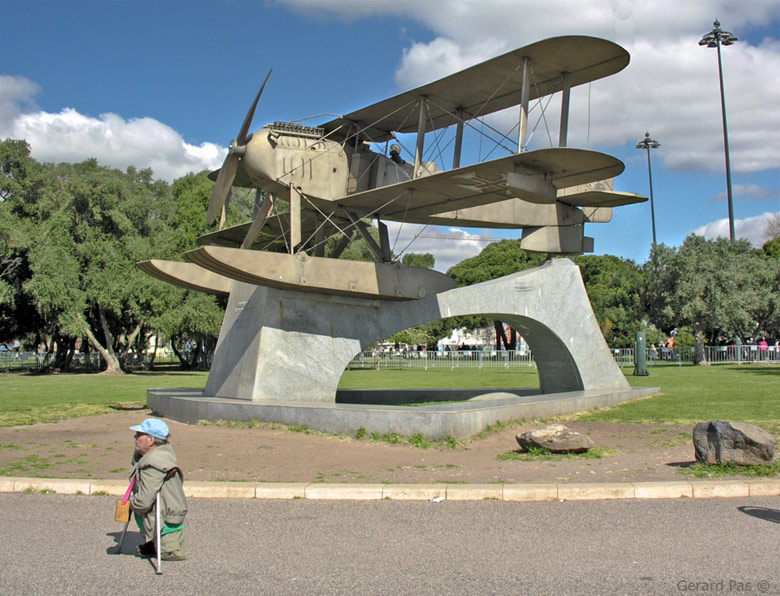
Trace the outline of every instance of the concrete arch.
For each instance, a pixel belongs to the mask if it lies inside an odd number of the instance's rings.
[[[629,389],[628,384],[613,359],[598,327],[578,269],[569,259],[556,259],[536,268],[473,286],[458,288],[416,301],[392,302],[275,289],[234,282],[205,393],[212,396],[260,402],[334,403],[339,379],[352,357],[363,348],[396,332],[418,324],[459,315],[485,315],[504,320],[522,333],[533,350],[539,372],[541,393],[554,393],[586,390]]]

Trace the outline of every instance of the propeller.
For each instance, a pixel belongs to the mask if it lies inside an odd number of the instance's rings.
[[[246,149],[247,136],[257,105],[273,69],[271,67],[247,114],[236,139],[231,142],[228,149],[228,154],[221,167],[213,190],[207,212],[207,223],[212,224],[220,213],[225,205],[230,189],[235,178],[239,162]]]

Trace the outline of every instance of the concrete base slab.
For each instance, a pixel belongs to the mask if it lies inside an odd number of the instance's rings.
[[[660,388],[643,388],[613,389],[540,394],[528,389],[478,390],[468,401],[419,406],[387,405],[383,395],[383,404],[345,403],[342,399],[351,399],[340,392],[335,403],[252,401],[206,396],[205,390],[187,389],[150,389],[147,393],[147,405],[161,416],[184,423],[196,424],[201,420],[254,420],[304,426],[316,430],[353,435],[361,428],[370,433],[397,433],[403,435],[421,434],[432,439],[465,439],[500,421],[515,419],[538,419],[607,407],[658,393]],[[431,402],[453,399],[451,390],[428,390],[424,399]],[[402,390],[393,390],[398,403],[409,403]],[[351,398],[362,403],[366,395]]]

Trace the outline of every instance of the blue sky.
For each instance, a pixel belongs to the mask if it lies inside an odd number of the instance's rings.
[[[86,1],[0,0],[0,138],[26,138],[39,161],[79,161],[94,156],[104,165],[152,167],[157,176],[170,180],[186,172],[219,166],[268,67],[275,67],[254,121],[254,129],[273,120],[293,120],[324,113],[346,113],[509,50],[553,35],[590,34],[620,42],[633,57],[624,72],[573,92],[569,145],[604,151],[623,159],[627,169],[615,182],[616,190],[649,194],[646,154],[634,148],[647,130],[663,146],[652,152],[657,241],[677,246],[693,230],[711,237],[728,234],[724,157],[716,51],[697,46],[716,18],[741,41],[723,50],[737,233],[760,245],[767,216],[780,211],[780,3],[767,0],[728,1],[724,0],[522,0],[440,1],[316,0]],[[616,209],[612,223],[587,225],[586,234],[595,236],[595,252],[614,254],[643,262],[651,243],[650,207],[647,203]],[[435,253],[439,270],[479,251],[479,242],[421,238],[408,250]],[[440,229],[432,232],[452,236],[518,237],[518,232]],[[547,117],[557,138],[557,97],[552,100]],[[531,148],[550,145],[540,127]],[[414,230],[408,226],[400,233],[406,238]]]

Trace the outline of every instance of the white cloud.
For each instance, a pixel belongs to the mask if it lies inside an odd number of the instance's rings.
[[[38,110],[37,106],[32,99],[40,92],[40,87],[35,83],[24,77],[18,76],[0,75],[0,131],[12,126],[14,121],[19,117],[23,110]]]
[[[646,130],[663,145],[657,156],[671,169],[719,172],[723,167],[723,139],[716,51],[698,45],[701,36],[712,28],[713,15],[719,16],[723,29],[735,32],[741,41],[722,50],[732,169],[737,175],[780,167],[780,84],[780,41],[768,38],[753,46],[740,35],[756,27],[768,29],[780,20],[780,3],[770,0],[736,3],[731,0],[688,1],[668,0],[595,0],[577,3],[566,0],[447,0],[397,0],[393,2],[341,0],[283,0],[302,12],[315,12],[350,19],[387,14],[399,15],[422,23],[435,33],[434,40],[414,42],[406,49],[395,76],[400,89],[412,88],[491,57],[547,37],[572,34],[592,35],[617,41],[631,53],[632,63],[618,75],[572,91],[569,145],[610,148],[637,141]],[[553,140],[557,139],[558,102],[553,101],[547,114]],[[548,146],[548,134],[538,131],[531,146]],[[517,121],[516,116],[503,116],[507,129]]]
[[[4,77],[0,83],[3,92],[0,98],[3,117],[0,121],[0,137],[24,139],[30,144],[32,157],[42,162],[76,162],[95,157],[101,165],[124,169],[131,165],[140,168],[151,168],[156,178],[171,181],[187,173],[219,168],[227,150],[213,143],[203,143],[197,146],[185,142],[179,133],[168,126],[152,118],[140,118],[127,120],[116,114],[108,113],[96,118],[83,115],[69,107],[55,114],[33,109],[31,99],[40,90],[35,83],[22,77]]]
[[[457,228],[449,228],[437,226],[426,226],[414,224],[402,224],[395,222],[387,222],[391,247],[394,253],[400,255],[407,253],[431,253],[435,258],[435,271],[446,272],[449,268],[467,258],[475,256],[485,247],[488,241],[476,240],[480,235]]]
[[[749,201],[773,201],[776,203],[780,201],[780,188],[773,189],[754,184],[733,185],[732,192],[733,198]],[[711,199],[710,202],[722,202],[727,200],[727,191],[723,191]]]
[[[396,73],[396,81],[401,88],[412,88],[438,79],[483,61],[504,51],[503,44],[489,38],[482,39],[466,47],[458,45],[455,41],[445,38],[438,38],[429,43],[415,43],[409,48],[405,50],[399,67]]]
[[[765,232],[771,219],[780,215],[780,211],[774,214],[767,212],[758,216],[741,219],[735,219],[735,237],[749,240],[754,247],[758,248],[762,246],[765,241]],[[710,223],[693,230],[693,233],[703,236],[708,239],[712,240],[720,237],[729,238],[729,221],[727,217]]]

